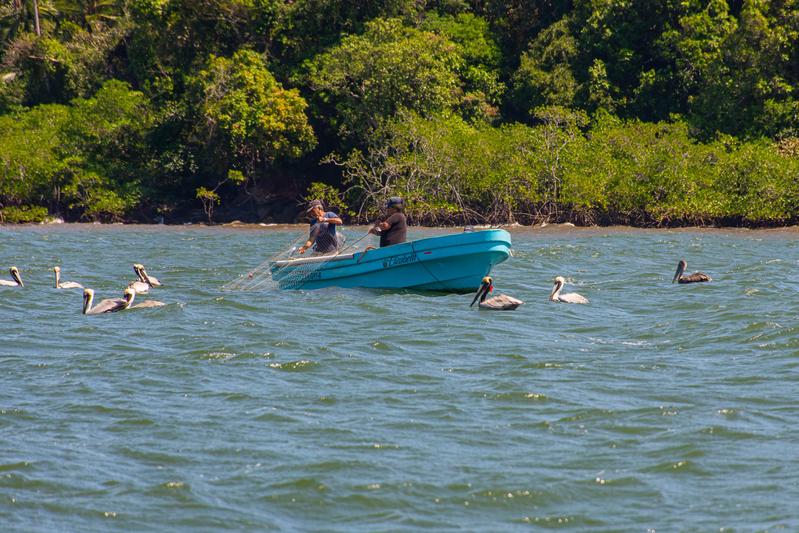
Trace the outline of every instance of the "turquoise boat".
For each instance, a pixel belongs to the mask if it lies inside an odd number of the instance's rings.
[[[438,291],[472,291],[479,286],[483,277],[489,274],[494,266],[504,261],[510,256],[511,238],[507,230],[491,229],[427,238],[363,252],[281,260],[271,263],[270,270],[272,278],[281,289],[317,289],[327,287],[431,290]]]

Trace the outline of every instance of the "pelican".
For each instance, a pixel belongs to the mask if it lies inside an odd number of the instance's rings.
[[[687,267],[687,263],[684,259],[679,261],[676,272],[672,281],[672,283],[676,282],[683,284],[712,281],[712,278],[703,272],[698,272],[688,275],[683,275],[683,274]]]
[[[134,264],[134,270],[141,281],[147,282],[151,286],[160,286],[162,285],[158,279],[154,277],[149,275],[146,271],[144,265],[140,264]]]
[[[561,294],[561,291],[566,281],[562,276],[557,276],[554,280],[554,286],[548,300],[555,302],[582,304],[590,303],[588,299],[576,293]]]
[[[494,290],[493,281],[491,277],[486,276],[482,280],[482,282],[470,306],[471,307],[479,300],[479,309],[498,310],[514,310],[524,303],[520,300],[506,295],[499,295],[487,299],[488,293]]]
[[[14,265],[10,269],[10,274],[14,281],[6,280],[0,280],[0,286],[9,286],[13,287],[16,286],[25,287],[22,280],[18,269]]]
[[[146,294],[153,285],[150,279],[144,274],[142,274],[143,269],[143,265],[134,263],[133,268],[137,276],[137,280],[131,281],[127,287],[132,289],[138,294]]]
[[[84,288],[81,284],[74,282],[69,281],[65,282],[60,282],[60,272],[61,270],[59,266],[55,266],[53,269],[55,277],[55,282],[54,287],[57,289],[65,289]]]
[[[98,314],[117,312],[128,308],[132,302],[136,292],[130,288],[125,289],[124,294],[124,298],[110,299],[103,299],[98,305],[93,307],[94,290],[87,288],[83,292],[83,314],[91,315]]]

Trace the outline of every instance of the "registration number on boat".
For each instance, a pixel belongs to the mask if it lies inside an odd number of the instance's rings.
[[[406,254],[388,258],[383,261],[383,268],[388,268],[396,266],[408,264],[417,261],[417,256],[415,252]]]

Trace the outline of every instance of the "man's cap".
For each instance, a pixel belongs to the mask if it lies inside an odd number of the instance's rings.
[[[386,207],[389,208],[397,206],[402,206],[404,203],[401,197],[391,197],[387,200],[386,205]]]
[[[306,213],[309,212],[316,207],[323,209],[323,205],[321,200],[316,199],[309,202],[305,211]]]

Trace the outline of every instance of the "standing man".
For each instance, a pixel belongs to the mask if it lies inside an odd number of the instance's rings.
[[[312,200],[308,205],[306,212],[310,220],[310,228],[309,237],[305,244],[298,250],[300,254],[304,254],[306,250],[312,247],[315,252],[321,254],[327,254],[335,252],[338,247],[338,241],[336,233],[336,225],[340,225],[343,223],[340,217],[336,213],[328,211],[324,211],[322,202],[319,200]]]
[[[407,221],[404,212],[404,201],[399,197],[390,197],[386,203],[387,217],[384,221],[378,223],[368,232],[380,236],[380,248],[405,242],[407,234]]]

